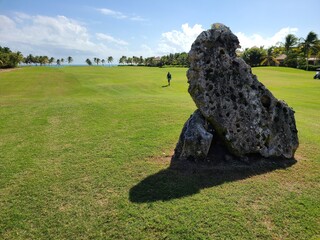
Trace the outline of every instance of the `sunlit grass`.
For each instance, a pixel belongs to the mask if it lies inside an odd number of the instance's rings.
[[[300,146],[296,153],[297,163],[289,168],[257,174],[243,174],[239,176],[185,174],[168,170],[169,161],[183,125],[196,107],[187,91],[186,69],[179,68],[115,67],[30,67],[0,74],[0,239],[219,239],[307,239],[319,237],[320,193],[319,179],[320,175],[320,81],[313,80],[311,72],[284,68],[256,68],[252,70],[276,97],[284,100],[294,109],[299,133]],[[172,75],[171,87],[167,87],[166,74],[169,70]]]

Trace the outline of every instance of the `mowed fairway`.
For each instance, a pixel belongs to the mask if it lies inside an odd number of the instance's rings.
[[[320,239],[320,81],[313,80],[313,73],[294,69],[280,68],[254,68],[253,71],[277,98],[285,100],[295,111],[300,143],[296,156],[297,163],[289,168],[255,173],[240,173],[235,176],[225,176],[230,173],[209,172],[200,174],[179,172],[167,169],[176,143],[184,123],[196,108],[187,91],[186,68],[108,67],[29,67],[7,72],[0,72],[0,239]],[[172,75],[171,87],[167,87],[166,74],[169,70]]]

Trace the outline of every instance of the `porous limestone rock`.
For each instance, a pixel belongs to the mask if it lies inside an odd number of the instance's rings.
[[[271,92],[261,83],[258,81],[256,76],[252,74],[250,66],[245,63],[242,59],[236,56],[236,50],[239,46],[238,38],[231,32],[229,28],[222,24],[213,24],[211,29],[201,33],[192,45],[189,55],[190,67],[187,73],[189,88],[188,90],[197,107],[205,119],[200,121],[208,121],[212,126],[214,130],[231,154],[241,157],[258,154],[264,157],[276,157],[293,158],[295,152],[298,146],[298,139],[296,126],[294,116],[294,112],[286,103],[275,98]],[[186,138],[190,147],[184,147],[182,156],[188,156],[190,155],[197,156],[196,147],[188,142],[197,141]],[[201,131],[198,125],[194,124],[199,132],[198,136],[204,136]],[[206,151],[206,150],[201,152],[201,159]],[[199,112],[197,118],[201,119]],[[190,118],[186,124],[190,123]]]

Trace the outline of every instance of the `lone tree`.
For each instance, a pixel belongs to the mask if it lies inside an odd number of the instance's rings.
[[[107,60],[109,64],[110,66],[113,61],[113,57],[111,56],[110,55],[107,59]]]
[[[298,38],[293,34],[288,34],[285,38],[284,49],[285,47],[285,53],[288,55],[292,48],[296,46],[298,43]]]
[[[71,62],[73,62],[73,59],[70,55],[67,59],[69,65]]]
[[[307,39],[302,39],[301,46],[303,50],[304,55],[306,60],[306,70],[308,70],[308,59],[310,56],[311,50],[314,50],[315,46],[316,47],[319,40],[318,39],[317,34],[311,31],[312,32],[309,32],[306,38]]]
[[[85,62],[90,66],[92,65],[92,62],[88,57]]]

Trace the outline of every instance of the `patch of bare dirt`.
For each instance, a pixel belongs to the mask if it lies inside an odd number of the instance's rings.
[[[16,70],[21,69],[23,68],[15,68],[1,69],[0,67],[0,73],[3,72],[10,72]]]

